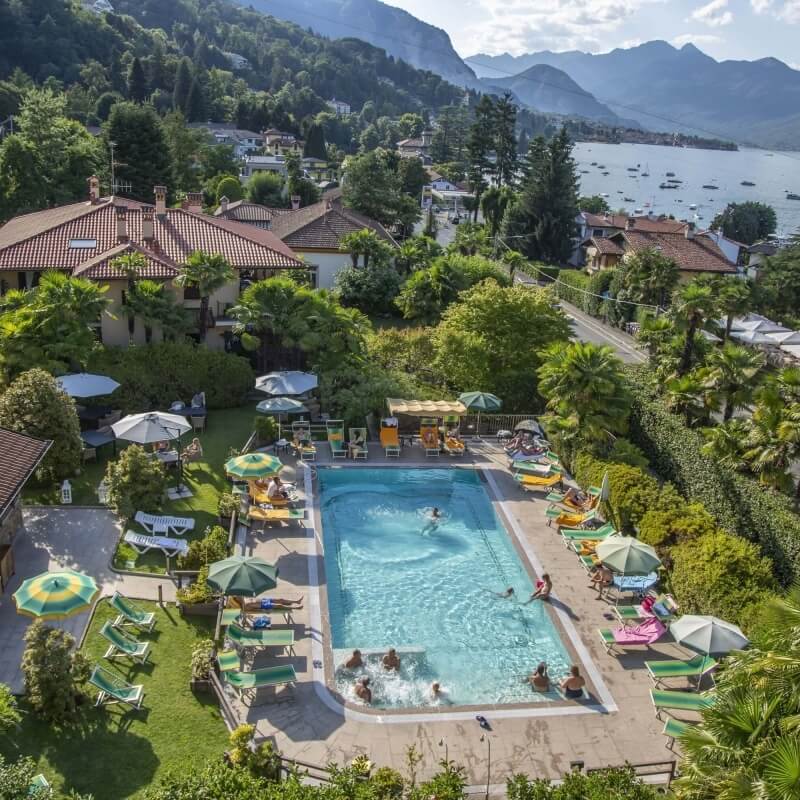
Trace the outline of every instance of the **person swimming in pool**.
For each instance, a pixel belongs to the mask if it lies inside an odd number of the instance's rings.
[[[356,681],[354,688],[356,696],[368,705],[372,703],[372,690],[369,688],[370,678],[365,676]]]
[[[438,507],[433,507],[427,516],[429,521],[424,526],[421,532],[422,535],[426,535],[432,532],[438,528],[439,523],[442,519],[442,514]]]
[[[359,649],[355,649],[349,659],[343,665],[345,669],[355,669],[363,666],[363,661],[361,652]]]
[[[502,592],[496,592],[487,589],[486,591],[490,591],[494,595],[499,598],[504,599],[512,599],[515,595],[515,591],[513,587],[508,587]]]

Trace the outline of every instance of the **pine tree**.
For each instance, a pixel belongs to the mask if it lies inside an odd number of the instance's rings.
[[[494,109],[494,149],[496,154],[495,173],[495,179],[497,187],[512,185],[516,182],[517,157],[517,142],[515,132],[517,111],[516,107],[511,101],[511,95],[507,93],[496,102]]]
[[[189,122],[194,122],[203,121],[205,117],[205,101],[202,86],[196,75],[191,83],[186,103],[185,116]]]
[[[480,197],[487,185],[485,174],[491,167],[489,154],[493,147],[494,104],[488,95],[482,95],[475,110],[475,119],[470,128],[467,146],[467,158],[468,162],[467,175],[475,198],[474,215],[477,222]]]
[[[327,161],[327,153],[324,132],[321,125],[314,123],[309,128],[306,137],[304,149],[304,156],[317,158]]]
[[[131,63],[128,73],[127,80],[128,97],[133,102],[138,103],[142,103],[146,100],[148,93],[147,81],[144,70],[138,57],[135,57]]]
[[[193,72],[191,64],[188,58],[183,58],[179,63],[176,75],[173,94],[173,108],[186,113],[190,91],[192,87],[193,77]]]

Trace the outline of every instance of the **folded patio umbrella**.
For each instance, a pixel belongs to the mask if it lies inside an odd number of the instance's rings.
[[[309,411],[303,404],[298,401],[288,397],[278,397],[266,399],[260,402],[256,405],[256,410],[262,413],[268,414],[297,413],[305,413]]]
[[[277,584],[278,568],[257,557],[251,556],[233,556],[209,565],[208,584],[227,595],[236,596],[256,596],[262,592],[275,588]]]
[[[316,375],[299,371],[277,371],[256,379],[255,388],[268,394],[277,396],[284,395],[301,395],[317,387],[318,380]]]
[[[710,615],[684,615],[670,625],[670,631],[677,642],[700,653],[708,655],[724,655],[733,650],[739,650],[744,648],[748,645],[749,641],[738,626]]]
[[[182,434],[192,429],[191,425],[183,416],[161,412],[149,412],[141,414],[128,415],[111,426],[114,433],[117,438],[141,444],[148,444],[175,439],[179,439]]]
[[[632,537],[621,536],[619,537],[612,537],[600,543],[596,549],[596,555],[600,561],[614,571],[627,575],[646,575],[659,567],[661,562],[653,547]]]
[[[25,580],[13,596],[18,613],[35,618],[52,619],[62,619],[89,608],[99,592],[99,588],[91,577],[72,570],[64,570],[56,572],[46,572],[32,578]]]
[[[225,469],[228,474],[243,478],[258,478],[278,473],[284,466],[279,458],[264,453],[256,452],[234,457],[225,462]]]
[[[88,398],[107,395],[112,393],[121,385],[110,377],[88,373],[75,373],[57,377],[56,380],[62,390],[72,397],[81,398]]]

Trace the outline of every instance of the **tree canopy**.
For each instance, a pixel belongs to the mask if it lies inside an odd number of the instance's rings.
[[[729,203],[723,211],[714,217],[711,224],[712,229],[721,230],[726,237],[742,243],[749,246],[775,232],[777,225],[776,213],[772,207],[764,203],[752,201],[738,203]]]

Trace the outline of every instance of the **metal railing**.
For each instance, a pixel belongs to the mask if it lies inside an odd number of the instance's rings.
[[[462,435],[494,435],[501,430],[514,430],[515,425],[524,420],[536,419],[538,415],[530,414],[501,414],[481,413],[480,415],[474,414],[469,414],[461,418],[460,428]],[[477,429],[480,420],[480,430]]]
[[[625,765],[631,768],[636,776],[643,779],[650,778],[656,778],[664,776],[666,779],[666,786],[669,787],[676,774],[676,760],[665,760],[663,761],[647,762]],[[619,767],[608,766],[603,767],[588,768],[584,771],[588,774],[599,772],[608,769],[619,769]]]

